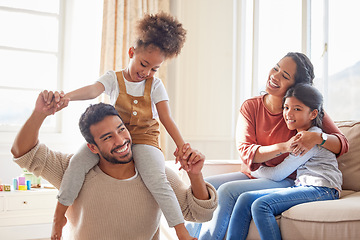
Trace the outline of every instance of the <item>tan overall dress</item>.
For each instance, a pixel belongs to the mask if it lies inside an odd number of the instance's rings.
[[[157,120],[153,118],[152,114],[151,99],[151,88],[153,79],[146,79],[145,87],[143,96],[136,97],[131,95],[127,94],[122,72],[116,72],[117,79],[119,86],[119,95],[116,102],[115,107],[122,119],[125,125],[129,131],[131,135],[133,144],[144,144],[153,146],[159,148],[159,124]]]

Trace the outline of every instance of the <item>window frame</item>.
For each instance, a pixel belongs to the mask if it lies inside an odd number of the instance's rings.
[[[246,89],[239,90],[242,96],[239,98],[243,100],[250,98],[245,92],[251,93],[251,96],[255,96],[259,95],[258,81],[259,59],[258,49],[259,47],[259,10],[260,0],[251,0],[249,1],[241,1],[244,9],[248,4],[252,5],[252,15],[251,17],[247,11],[247,16],[244,14],[240,15],[241,21],[249,23],[242,24],[242,27],[251,28],[251,38],[252,42],[244,45],[240,40],[238,44],[241,52],[248,52],[250,47],[252,50],[251,61],[245,61],[242,58],[242,63],[248,67],[243,67],[246,74],[251,77],[251,84],[242,84]],[[324,97],[324,107],[326,110],[326,106],[328,97],[328,86],[327,86],[329,77],[328,68],[329,61],[328,56],[328,48],[329,22],[329,0],[323,0],[322,3],[325,15],[323,19],[323,41],[324,53],[322,57],[323,77],[322,75],[323,80],[319,87]],[[302,0],[301,16],[302,15],[301,51],[311,59],[311,6],[311,0]],[[240,82],[246,82],[248,78],[241,78]],[[246,35],[243,39],[249,39]],[[238,15],[243,12],[237,11]],[[250,73],[247,69],[251,69]]]
[[[33,53],[44,53],[55,56],[57,60],[57,68],[56,85],[57,89],[62,89],[64,84],[63,74],[64,60],[64,53],[63,55],[65,36],[65,32],[64,28],[65,24],[65,5],[66,0],[58,0],[59,6],[59,13],[48,12],[37,10],[31,10],[19,7],[14,7],[0,6],[0,10],[10,12],[23,13],[30,14],[38,16],[50,16],[56,18],[58,21],[58,42],[57,51],[50,51],[33,49],[25,48],[12,47],[8,46],[0,45],[0,49],[4,50],[24,52]],[[61,133],[62,129],[62,118],[60,113],[53,117],[55,118],[55,125],[53,126],[43,127],[43,131],[49,133]],[[4,124],[0,124],[0,132],[12,136],[21,129],[21,124],[16,126],[12,125]],[[0,84],[0,89],[9,90],[15,90],[36,91],[40,92],[44,89],[32,88],[27,88],[7,86],[1,86]]]

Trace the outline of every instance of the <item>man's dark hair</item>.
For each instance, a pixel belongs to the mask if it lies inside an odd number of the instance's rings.
[[[90,127],[95,124],[102,121],[105,117],[110,116],[117,116],[121,119],[120,115],[112,105],[103,103],[99,103],[97,104],[93,104],[89,106],[81,116],[79,122],[79,126],[81,133],[87,142],[91,144],[96,144],[92,135],[90,131]]]

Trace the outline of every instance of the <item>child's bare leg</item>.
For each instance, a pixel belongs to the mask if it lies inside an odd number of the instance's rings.
[[[196,238],[192,237],[191,237],[184,224],[185,223],[180,223],[182,224],[179,224],[175,226],[174,227],[175,230],[178,238],[180,240],[196,240]]]
[[[51,240],[60,240],[62,236],[62,230],[63,228],[66,224],[67,220],[65,216],[65,214],[68,208],[68,206],[66,206],[58,202],[56,207],[53,221],[51,237]]]

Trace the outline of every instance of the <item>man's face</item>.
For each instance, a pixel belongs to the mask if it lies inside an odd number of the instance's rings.
[[[124,164],[128,163],[132,161],[131,140],[130,134],[125,126],[121,120],[118,116],[107,116],[101,121],[95,124],[90,126],[90,131],[93,137],[96,144],[90,144],[90,148],[92,152],[99,154],[100,158],[102,158],[111,163],[116,164]]]

